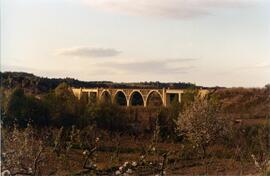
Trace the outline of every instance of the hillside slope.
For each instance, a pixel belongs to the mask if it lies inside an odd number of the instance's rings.
[[[215,91],[214,95],[219,98],[220,102],[221,101],[224,112],[228,113],[233,114],[238,118],[264,118],[270,115],[270,86],[266,86],[263,88],[235,88],[219,89]]]

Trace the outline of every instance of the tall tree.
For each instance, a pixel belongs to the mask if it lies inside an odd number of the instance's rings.
[[[50,93],[45,96],[44,101],[49,110],[51,118],[52,118],[52,123],[57,126],[71,126],[75,124],[78,116],[78,108],[79,103],[77,99],[73,94],[66,83],[61,83],[54,91]]]
[[[28,122],[33,123],[33,125],[43,126],[49,124],[49,119],[47,111],[41,100],[31,95],[25,95],[24,90],[20,88],[15,88],[8,99],[5,112],[6,112],[6,117],[2,120],[4,120],[4,125],[10,125],[14,122],[18,124],[21,127],[26,127]]]

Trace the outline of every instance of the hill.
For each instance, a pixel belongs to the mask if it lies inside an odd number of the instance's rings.
[[[234,114],[234,118],[266,118],[270,113],[270,86],[266,85],[264,88],[232,88],[220,89],[216,90],[213,94],[221,101],[222,107],[225,113]]]
[[[42,93],[47,92],[56,88],[60,83],[64,82],[68,84],[73,87],[83,87],[87,88],[100,87],[105,87],[132,88],[162,88],[166,87],[175,88],[197,88],[201,87],[194,84],[190,83],[185,83],[181,82],[177,83],[172,83],[150,82],[127,83],[116,83],[109,81],[81,81],[76,79],[70,78],[54,78],[40,77],[30,73],[20,72],[2,72],[0,73],[1,81],[1,85],[3,88],[10,89],[19,86],[23,88],[28,91],[35,93]]]

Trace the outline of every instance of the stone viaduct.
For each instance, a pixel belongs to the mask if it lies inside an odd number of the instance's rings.
[[[146,107],[149,105],[150,99],[159,99],[161,105],[166,107],[170,105],[173,100],[178,100],[176,101],[181,102],[181,96],[184,92],[184,90],[182,89],[169,89],[171,88],[155,89],[144,88],[138,89],[126,88],[122,89],[114,88],[71,88],[75,96],[80,99],[82,96],[86,97],[88,101],[95,101],[93,102],[102,101],[106,101],[118,104],[129,107],[130,106],[134,106],[138,105]],[[120,102],[119,99],[123,101]]]

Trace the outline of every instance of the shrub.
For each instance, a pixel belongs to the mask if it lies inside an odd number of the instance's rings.
[[[78,110],[79,102],[78,100],[69,89],[69,86],[65,83],[61,83],[55,90],[55,91],[48,94],[44,97],[44,103],[49,110],[49,114],[51,118],[52,122],[52,125],[59,127],[63,126],[66,127],[71,127],[72,125],[76,125],[77,119],[78,121],[79,114]]]
[[[25,95],[24,90],[20,88],[15,88],[17,89],[14,89],[9,98],[5,109],[6,115],[7,116],[3,119],[5,127],[6,126],[10,126],[15,122],[20,127],[26,127],[28,122],[30,122],[34,124],[32,125],[42,126],[46,126],[49,124],[49,120],[48,111],[44,105],[41,100],[31,95]]]
[[[119,106],[112,104],[102,103],[98,103],[100,104],[90,104],[87,108],[87,115],[91,121],[94,121],[98,128],[104,129],[112,131],[122,131],[127,130],[128,124],[128,118],[126,114]]]

